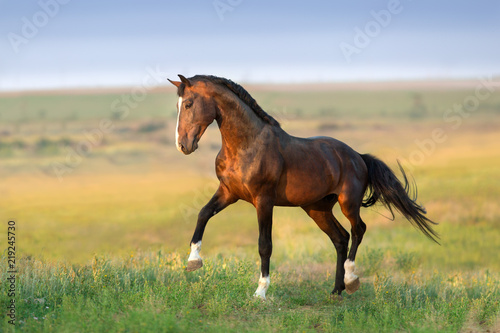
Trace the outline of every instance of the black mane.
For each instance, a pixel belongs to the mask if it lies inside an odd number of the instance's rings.
[[[228,88],[230,90],[253,110],[255,114],[265,122],[273,126],[280,127],[279,122],[263,110],[258,104],[255,100],[243,87],[236,83],[228,79],[214,76],[210,75],[197,75],[189,79],[192,80],[198,80],[200,79],[209,81],[215,84],[218,84]]]

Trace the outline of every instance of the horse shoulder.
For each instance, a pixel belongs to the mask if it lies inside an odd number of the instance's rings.
[[[272,192],[277,185],[281,176],[283,165],[283,159],[279,147],[279,142],[271,129],[264,129],[255,139],[251,145],[240,150],[235,154],[228,154],[223,147],[216,160],[217,175],[220,181],[224,184],[242,199],[251,202],[262,193],[267,192]]]

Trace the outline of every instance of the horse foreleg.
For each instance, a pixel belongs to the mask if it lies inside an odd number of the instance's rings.
[[[189,271],[193,271],[202,267],[204,265],[200,255],[202,239],[205,228],[207,223],[210,218],[237,200],[231,197],[227,191],[221,186],[220,186],[209,202],[203,207],[199,213],[197,223],[194,234],[191,241],[191,249],[186,270]]]
[[[262,199],[257,202],[256,206],[258,218],[259,230],[259,241],[258,239],[259,252],[261,260],[261,274],[259,280],[257,289],[254,296],[266,299],[266,293],[270,283],[269,271],[270,265],[270,259],[272,252],[272,224],[273,204],[272,200]]]

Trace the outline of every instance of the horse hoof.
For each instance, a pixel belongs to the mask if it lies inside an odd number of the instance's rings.
[[[343,296],[339,294],[330,294],[330,300],[333,301],[337,302],[337,301],[339,302],[343,300]]]
[[[358,290],[360,286],[360,282],[359,277],[356,277],[356,279],[352,281],[348,284],[345,285],[346,290],[347,294],[351,295],[352,294]]]
[[[254,299],[258,299],[262,301],[266,301],[266,299],[265,295],[261,295],[261,294],[254,293],[254,296],[253,294]]]
[[[203,265],[203,261],[200,259],[195,259],[197,260],[192,260],[188,261],[188,264],[185,270],[189,272],[194,271],[202,267]]]

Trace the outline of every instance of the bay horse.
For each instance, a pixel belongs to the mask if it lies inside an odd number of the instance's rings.
[[[191,249],[186,270],[193,271],[204,266],[200,255],[203,233],[210,218],[240,199],[249,202],[256,208],[259,228],[258,247],[261,260],[261,272],[255,296],[265,299],[267,290],[270,284],[269,270],[272,248],[273,206],[299,206],[311,217],[318,226],[332,241],[337,253],[336,275],[333,296],[340,297],[343,289],[350,295],[360,287],[359,277],[355,273],[355,256],[367,227],[360,217],[360,208],[371,206],[380,201],[393,213],[393,207],[427,236],[436,242],[439,237],[431,225],[436,223],[427,218],[425,209],[409,196],[410,188],[407,177],[401,165],[399,166],[404,178],[404,185],[384,162],[369,154],[359,154],[343,142],[327,137],[299,138],[287,134],[276,120],[262,109],[244,88],[230,80],[215,76],[199,75],[189,78],[179,75],[180,81],[169,81],[177,87],[178,100],[177,107],[176,148],[186,155],[193,153],[198,147],[198,143],[208,126],[215,120],[221,133],[222,147],[216,158],[216,174],[220,183],[214,195],[199,213],[195,230],[190,244]],[[349,234],[333,215],[332,208],[337,202],[351,225],[352,243],[348,254]]]

